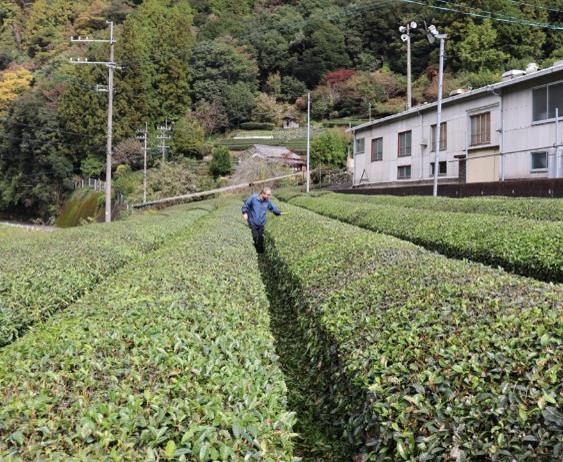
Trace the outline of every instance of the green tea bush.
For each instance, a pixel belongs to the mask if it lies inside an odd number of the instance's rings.
[[[190,226],[207,212],[197,209],[188,213],[180,207],[158,213],[150,212],[110,224],[96,224],[44,234],[30,233],[12,240],[4,239],[0,240],[0,333],[0,347],[10,343],[27,331],[34,324],[65,308],[119,268],[136,258],[159,247],[177,233]]]
[[[386,205],[438,211],[474,213],[551,221],[563,221],[563,199],[539,198],[526,197],[522,198],[496,197],[477,197],[457,198],[422,196],[389,196],[367,195],[337,194],[339,199],[357,203],[357,202],[368,203],[376,205]]]
[[[370,230],[392,235],[415,243],[455,258],[465,258],[493,266],[500,266],[508,271],[546,281],[563,282],[563,222],[553,222],[530,220],[500,216],[435,211],[373,204],[366,202],[356,203],[340,199],[338,195],[330,194],[316,197],[294,197],[289,200],[292,204],[302,206],[314,211]]]
[[[563,341],[562,314],[563,287],[516,276],[467,261],[452,260],[389,236],[374,233],[286,205],[289,212],[283,220],[273,220],[267,227],[266,251],[268,284],[276,288],[275,317],[293,313],[285,325],[302,333],[300,355],[307,354],[309,369],[302,379],[311,391],[309,399],[319,418],[335,429],[349,446],[349,455],[365,461],[433,460],[553,461],[562,459],[562,386],[561,345]]]
[[[278,362],[269,328],[268,304],[248,230],[240,223],[238,203],[229,210],[221,209],[200,220],[191,230],[184,229],[172,243],[124,268],[70,308],[55,316],[0,352],[0,460],[90,460],[291,461],[293,414],[286,410],[286,387]]]

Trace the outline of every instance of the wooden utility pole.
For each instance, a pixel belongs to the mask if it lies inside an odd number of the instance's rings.
[[[89,61],[88,58],[71,58],[70,62],[74,64],[80,64],[103,65],[108,68],[108,87],[97,86],[98,91],[107,92],[108,96],[107,136],[106,153],[106,177],[105,200],[105,223],[111,222],[111,193],[112,181],[111,177],[112,171],[112,144],[113,122],[113,106],[114,84],[114,71],[117,67],[114,61],[115,45],[116,41],[114,38],[114,25],[112,21],[107,21],[110,27],[110,39],[94,39],[87,37],[70,38],[72,43],[110,43],[110,54],[109,61]]]

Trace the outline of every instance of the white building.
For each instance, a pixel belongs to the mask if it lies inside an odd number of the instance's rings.
[[[556,108],[563,120],[563,61],[551,67],[540,71],[532,65],[525,71],[511,71],[504,74],[502,82],[470,91],[462,91],[443,100],[439,165],[440,183],[464,182],[471,183],[500,181],[514,179],[550,178],[563,177],[563,145],[556,162],[556,146],[560,144],[563,133],[563,123],[559,131],[558,144],[556,138],[559,122],[556,118]],[[435,136],[437,102],[414,107],[409,110],[351,128],[354,135],[354,185],[409,184],[424,184],[432,181],[435,155]]]

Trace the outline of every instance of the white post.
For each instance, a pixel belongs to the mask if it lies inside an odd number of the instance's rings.
[[[307,137],[306,160],[306,168],[307,170],[306,187],[307,194],[310,190],[310,118],[311,100],[310,93],[308,93],[307,104]]]
[[[555,108],[555,178],[559,178],[560,177],[559,154],[559,108]]]
[[[445,33],[438,36],[440,43],[440,51],[439,70],[438,93],[437,114],[437,118],[435,142],[434,178],[433,191],[433,196],[437,198],[438,192],[439,157],[440,144],[441,122],[442,96],[443,77],[444,55],[444,44],[446,37]]]
[[[147,146],[148,128],[148,124],[147,121],[145,125],[144,142],[144,167],[143,172],[144,170],[143,191],[143,203],[145,203],[147,198]]]
[[[411,47],[410,26],[409,22],[406,27],[407,29],[407,61],[407,99],[406,110],[410,109],[412,106],[412,88],[411,55]]]

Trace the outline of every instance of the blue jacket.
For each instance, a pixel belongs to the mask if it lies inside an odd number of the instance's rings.
[[[259,194],[253,194],[244,202],[241,210],[243,214],[248,213],[248,221],[251,226],[264,226],[266,222],[266,215],[268,210],[278,216],[282,214],[280,211],[269,199],[262,201],[260,198]]]

